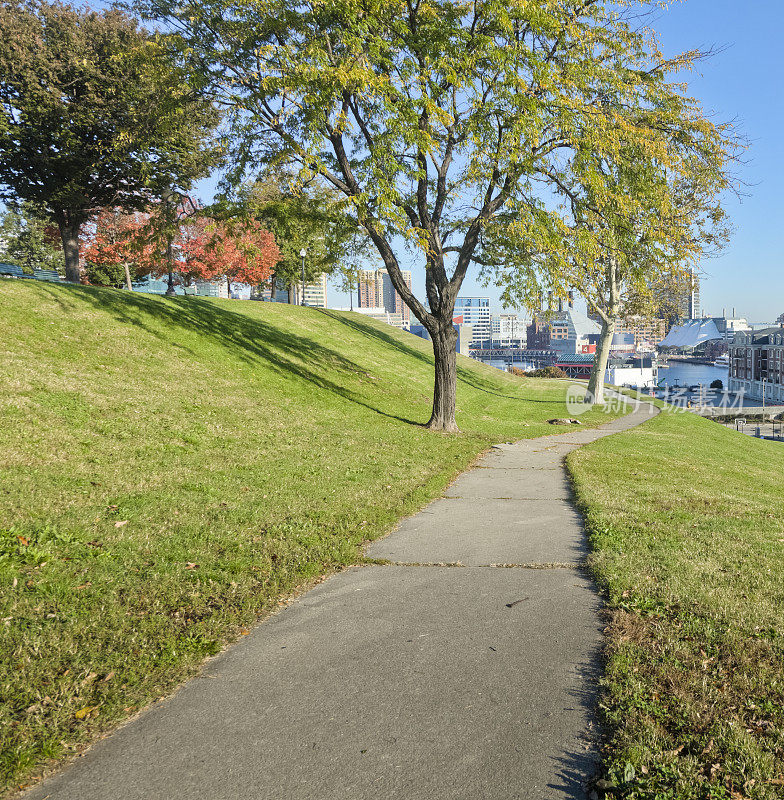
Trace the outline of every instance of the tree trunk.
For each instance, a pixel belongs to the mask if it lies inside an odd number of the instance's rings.
[[[294,297],[294,283],[288,283],[288,304],[295,304]]]
[[[129,291],[133,291],[131,276],[129,266],[127,262],[124,262],[123,266],[124,266],[125,277],[126,281],[126,287]]]
[[[617,261],[611,257],[606,260],[605,274],[607,297],[606,310],[602,311],[598,309],[602,322],[601,335],[588,385],[588,393],[586,400],[590,403],[604,404],[604,383],[606,370],[615,327],[620,308],[620,290]]]
[[[227,299],[231,299],[231,284],[229,276],[227,274],[226,278],[227,286]]]
[[[434,354],[435,368],[434,394],[432,415],[426,427],[431,430],[452,433],[459,432],[455,420],[456,394],[456,353],[457,333],[450,319],[446,325],[430,332]]]
[[[66,280],[75,283],[80,283],[82,276],[79,249],[79,231],[80,225],[69,221],[59,221],[58,226],[60,231],[63,247],[65,263]]]
[[[176,293],[174,282],[173,265],[173,239],[170,234],[167,238],[166,257],[168,272],[167,288],[165,294],[167,296],[174,296]]]
[[[602,329],[593,367],[588,384],[588,397],[590,403],[604,404],[604,380],[611,346],[615,328],[615,321],[614,317],[608,321],[602,320]]]

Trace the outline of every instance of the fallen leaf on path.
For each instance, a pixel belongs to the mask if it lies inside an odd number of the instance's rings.
[[[28,546],[29,544],[29,540],[23,536],[19,535],[18,534],[17,538],[21,545],[24,546]]]
[[[75,718],[80,720],[84,719],[90,715],[94,711],[99,707],[97,706],[86,706],[74,713]]]
[[[128,520],[122,520],[124,521],[119,521],[114,524],[115,528],[119,528],[122,527],[128,523]]]
[[[189,562],[185,565],[187,570],[192,570],[198,568],[198,564],[194,562]]]

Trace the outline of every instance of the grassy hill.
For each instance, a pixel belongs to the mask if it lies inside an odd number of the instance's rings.
[[[664,413],[638,428],[604,439],[571,454],[568,459],[591,535],[593,571],[607,594],[610,617],[602,710],[608,734],[605,764],[607,797],[629,800],[713,800],[721,798],[770,800],[784,795],[784,444],[753,439],[691,414]]]
[[[423,430],[431,405],[432,369],[429,343],[357,315],[263,303],[149,296],[119,291],[5,280],[0,283],[2,338],[0,417],[0,621],[0,768],[6,782],[21,783],[47,760],[65,754],[176,685],[201,662],[296,589],[360,558],[358,547],[428,500],[492,442],[551,433],[546,419],[564,415],[564,383],[518,379],[460,357],[457,419],[463,434],[449,437]],[[602,412],[583,418],[590,424],[608,420]]]

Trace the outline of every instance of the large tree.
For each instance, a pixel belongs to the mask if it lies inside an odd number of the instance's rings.
[[[187,85],[172,41],[148,34],[131,18],[118,10],[77,10],[63,3],[20,0],[3,4],[0,13],[0,197],[30,201],[45,211],[60,230],[67,280],[80,280],[79,233],[82,226],[101,209],[135,210],[172,185],[186,190],[195,179],[210,172],[218,152],[209,138],[217,122],[217,111]]]
[[[637,6],[603,0],[376,0],[370,4],[344,0],[236,0],[138,0],[144,12],[167,22],[187,43],[195,68],[230,114],[238,169],[260,163],[296,165],[304,181],[319,174],[348,199],[355,218],[372,239],[399,295],[430,333],[435,357],[435,387],[430,429],[455,432],[456,370],[454,305],[469,267],[480,258],[499,216],[514,215],[525,221],[520,231],[538,246],[549,234],[536,212],[558,202],[553,192],[571,172],[574,155],[598,149],[611,157],[626,141],[652,151],[662,130],[677,127],[683,118],[700,116],[696,108],[668,78],[683,63],[663,60],[640,20]],[[406,246],[415,250],[426,268],[426,299],[417,298],[402,278],[399,255]],[[565,246],[554,236],[547,244],[562,251]]]

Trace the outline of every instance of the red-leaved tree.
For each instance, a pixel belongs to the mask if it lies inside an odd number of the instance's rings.
[[[164,206],[154,208],[147,214],[124,214],[115,210],[102,212],[94,221],[85,254],[86,259],[106,272],[118,267],[124,269],[127,285],[131,289],[131,275],[150,274],[158,276],[166,274],[170,265],[186,286],[198,281],[227,280],[229,295],[232,283],[258,285],[267,280],[280,258],[280,252],[271,233],[257,220],[248,220],[224,222],[204,215],[194,202],[171,209],[171,214],[164,213]]]
[[[149,215],[138,213],[124,213],[120,210],[103,210],[92,222],[87,233],[87,245],[83,253],[85,261],[108,272],[113,268],[119,268],[123,270],[127,288],[131,289],[132,274],[136,276],[159,271],[161,264],[160,255],[155,245],[145,233]]]
[[[211,280],[224,278],[227,282],[230,295],[232,283],[258,285],[267,280],[280,258],[280,252],[271,233],[255,220],[225,222],[206,217],[195,217],[182,226],[178,243],[184,274],[188,279]]]

